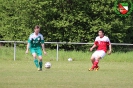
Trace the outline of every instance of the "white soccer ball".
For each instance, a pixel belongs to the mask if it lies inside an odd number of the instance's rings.
[[[68,58],[68,61],[72,61],[72,58]]]
[[[46,62],[45,64],[45,68],[50,69],[52,65],[51,64],[50,62]]]

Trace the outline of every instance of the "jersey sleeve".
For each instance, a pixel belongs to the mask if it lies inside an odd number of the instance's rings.
[[[98,45],[98,38],[96,36],[94,44],[97,45]]]
[[[107,36],[107,45],[110,45],[111,43],[109,38]]]
[[[43,44],[45,42],[44,39],[43,35],[41,35],[41,44]]]

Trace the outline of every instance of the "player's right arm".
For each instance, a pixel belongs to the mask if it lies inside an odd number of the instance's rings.
[[[28,53],[30,46],[31,39],[31,35],[30,34],[28,41],[26,48],[26,53]]]
[[[98,46],[95,44],[90,48],[90,52],[91,51],[96,47]]]
[[[26,48],[26,53],[28,53],[30,44],[28,42]]]
[[[94,44],[90,49],[91,52],[96,46],[97,48],[98,41],[97,40],[97,36],[94,43]]]

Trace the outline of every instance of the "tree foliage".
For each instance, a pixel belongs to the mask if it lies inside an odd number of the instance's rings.
[[[32,1],[26,0],[0,0],[0,15],[1,13],[0,20],[0,40],[27,40],[28,36],[32,32],[35,25],[40,25],[41,27],[41,32],[45,37],[45,41],[54,42],[93,42],[95,37],[97,36],[97,31],[101,28],[105,30],[106,35],[110,37],[111,41],[111,42],[122,43],[133,43],[133,13],[130,15],[126,17],[121,17],[116,14],[114,10],[114,4],[116,0],[30,0]],[[70,46],[66,47],[62,45],[62,48],[67,48],[77,49],[86,48],[86,46],[68,45]],[[53,47],[52,45],[49,47]]]

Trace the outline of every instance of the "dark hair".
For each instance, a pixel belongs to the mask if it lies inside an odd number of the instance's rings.
[[[38,25],[36,25],[34,29],[40,29],[40,26]]]
[[[105,33],[103,29],[99,29],[101,30],[97,30],[99,31],[97,32],[102,31],[102,33]]]

